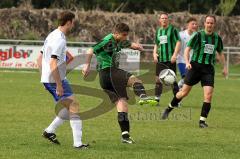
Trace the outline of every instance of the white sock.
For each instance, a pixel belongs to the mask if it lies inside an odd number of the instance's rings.
[[[202,121],[206,121],[207,118],[200,116],[200,120]]]
[[[160,96],[155,96],[155,100],[160,100]]]
[[[73,139],[74,143],[73,145],[74,147],[78,147],[82,145],[82,121],[79,119],[75,119],[77,118],[70,120],[70,124],[72,129],[73,135]]]
[[[57,128],[64,123],[65,120],[62,119],[57,116],[48,127],[47,129],[46,127],[45,131],[48,133],[55,133],[56,129]]]

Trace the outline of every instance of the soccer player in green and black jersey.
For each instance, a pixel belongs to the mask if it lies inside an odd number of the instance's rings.
[[[109,34],[105,37],[98,43],[88,50],[88,54],[85,67],[82,72],[84,76],[88,76],[90,69],[90,62],[93,54],[95,54],[97,59],[100,82],[100,84],[103,89],[108,95],[112,102],[116,104],[117,109],[118,113],[118,119],[119,125],[121,129],[122,135],[122,142],[130,144],[134,142],[129,133],[130,131],[130,127],[128,117],[128,106],[127,102],[128,96],[127,97],[126,87],[132,87],[136,95],[140,97],[139,104],[146,104],[155,105],[158,103],[154,100],[147,97],[143,84],[140,80],[130,73],[124,70],[118,68],[119,62],[119,57],[122,48],[130,48],[138,50],[143,50],[142,46],[136,43],[132,43],[127,40],[129,29],[128,25],[124,23],[120,23],[115,26],[113,33]]]
[[[214,31],[215,23],[216,25],[216,20],[215,16],[207,15],[205,19],[204,25],[205,29],[197,32],[189,41],[185,50],[184,56],[186,63],[186,67],[188,71],[184,80],[184,84],[182,89],[175,95],[168,107],[164,112],[162,118],[166,119],[173,108],[178,106],[178,104],[184,97],[188,95],[193,85],[197,84],[200,80],[203,88],[204,94],[204,99],[201,112],[199,124],[199,128],[204,128],[208,127],[206,120],[210,110],[211,106],[211,102],[214,86],[214,78],[215,72],[214,68],[216,53],[218,53],[221,61],[224,66],[223,71],[223,75],[225,76],[227,75],[227,71],[225,63],[225,58],[223,52],[222,54],[223,49],[223,45],[221,37]],[[189,54],[191,49],[193,49],[193,54],[190,63],[189,60]]]
[[[154,49],[153,52],[154,63],[156,63],[156,77],[155,82],[156,80],[155,91],[155,99],[158,103],[159,102],[163,87],[162,84],[159,79],[159,75],[161,71],[168,68],[172,70],[176,73],[176,62],[177,56],[181,46],[180,37],[178,32],[176,28],[169,24],[168,14],[166,13],[161,13],[159,19],[160,27],[156,30],[155,43]],[[174,82],[173,87],[173,93],[176,94],[179,90],[177,82]]]

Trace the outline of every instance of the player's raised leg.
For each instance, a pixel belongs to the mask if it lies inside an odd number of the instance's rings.
[[[147,104],[154,106],[157,105],[157,101],[156,101],[153,99],[147,96],[145,89],[141,80],[140,80],[136,77],[133,75],[128,79],[128,84],[126,84],[130,87],[133,87],[134,92],[136,95],[140,97],[139,103],[140,105]]]

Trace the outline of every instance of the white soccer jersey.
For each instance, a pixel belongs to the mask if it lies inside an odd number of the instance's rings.
[[[56,55],[58,60],[58,68],[61,80],[64,80],[66,75],[66,48],[67,50],[66,43],[66,39],[64,33],[59,30],[60,29],[56,29],[48,35],[45,41],[42,49],[43,53],[42,60],[42,69],[41,82],[44,83],[55,83],[50,67],[50,60],[52,55]]]
[[[187,30],[186,30],[179,32],[179,33],[181,40],[181,48],[177,58],[177,63],[185,63],[184,56],[184,50],[186,49],[188,41],[189,41],[191,37],[192,36],[188,34]],[[191,58],[192,52],[192,51],[191,49],[190,56]]]

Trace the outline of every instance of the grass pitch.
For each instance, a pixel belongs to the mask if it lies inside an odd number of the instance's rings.
[[[79,151],[72,148],[72,135],[70,126],[68,121],[57,130],[58,139],[61,141],[61,146],[53,145],[41,137],[42,131],[51,121],[54,117],[54,103],[52,98],[39,81],[39,74],[35,72],[7,72],[0,70],[0,87],[1,91],[0,100],[0,158],[5,159],[39,159],[45,158],[49,159],[62,158],[73,159],[77,158],[92,159],[98,159],[147,158],[151,159],[168,158],[174,159],[203,158],[215,159],[226,158],[234,158],[235,159],[240,157],[240,128],[239,124],[240,118],[240,108],[239,104],[240,94],[240,77],[230,77],[229,81],[217,75],[215,81],[215,88],[211,111],[208,120],[209,128],[205,129],[198,128],[198,122],[202,104],[203,92],[199,84],[195,86],[188,97],[183,100],[183,105],[180,109],[174,110],[170,117],[167,121],[160,120],[161,113],[173,96],[170,92],[163,94],[160,107],[141,106],[134,104],[129,106],[131,125],[131,134],[137,144],[129,145],[120,143],[120,130],[117,121],[117,114],[115,109],[83,122],[83,141],[91,145],[90,150]],[[81,111],[90,110],[100,103],[102,99],[79,94],[77,97],[81,105]],[[71,83],[101,90],[97,79],[92,82],[83,81],[79,72],[74,72],[69,75],[69,80]],[[153,88],[153,84],[146,87]]]

